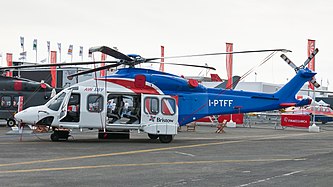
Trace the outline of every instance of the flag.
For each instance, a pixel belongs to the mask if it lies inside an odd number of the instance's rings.
[[[13,65],[12,58],[12,54],[11,53],[7,53],[6,57],[7,63],[7,67],[11,67]],[[8,77],[12,77],[13,76],[13,72],[12,71],[8,71],[7,73],[6,71],[6,76]]]
[[[24,37],[21,36],[20,39],[20,44],[22,49],[24,49]]]
[[[51,85],[54,89],[56,86],[57,79],[56,74],[56,68],[57,70],[56,66],[52,66],[51,68],[50,66],[51,78]],[[56,62],[56,55],[57,57],[56,51],[51,51],[51,64],[55,64]]]
[[[308,58],[315,49],[315,40],[310,40],[309,38],[308,43]],[[308,68],[311,70],[315,71],[315,58],[313,58],[308,64]],[[312,89],[313,90],[314,90],[314,86],[309,80],[309,83],[308,88]]]
[[[107,56],[105,55],[107,54],[102,53],[101,56],[101,61],[105,62],[103,61],[105,61]],[[104,70],[100,70],[100,76],[103,77],[105,76],[106,72],[105,68]],[[101,63],[100,67],[106,66],[105,65],[105,63]]]
[[[226,87],[226,89],[231,89],[233,84],[232,79],[232,71],[233,55],[231,54],[227,54],[226,57],[226,66],[228,81]],[[227,53],[232,52],[233,52],[233,44],[231,43],[226,43],[226,51]]]
[[[161,62],[159,70],[160,71],[164,72],[164,46],[161,46]]]
[[[79,56],[83,56],[83,46],[80,46]]]
[[[57,43],[58,45],[58,51],[61,52],[61,43]]]
[[[47,41],[47,44],[48,52],[50,52],[50,41]]]
[[[33,50],[37,50],[37,39],[34,39],[33,44]]]
[[[69,45],[68,51],[68,55],[72,55],[73,49],[73,45]]]

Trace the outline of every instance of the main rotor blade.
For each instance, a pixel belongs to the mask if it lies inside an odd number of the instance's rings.
[[[83,71],[73,74],[66,76],[69,78],[81,75],[90,73],[102,70],[107,69],[114,67],[116,67],[122,64],[111,64],[109,65],[108,65],[92,69]]]
[[[80,65],[88,65],[93,64],[108,63],[117,64],[120,62],[116,61],[92,61],[90,62],[78,62],[64,63],[46,64],[27,65],[21,66],[15,66],[5,67],[1,67],[0,70],[18,69],[30,68],[47,67],[63,66]],[[16,63],[22,63],[20,62],[13,62]]]
[[[193,55],[174,56],[168,57],[164,57],[164,59],[179,58],[195,57],[206,56],[222,55],[233,54],[237,54],[248,53],[252,53],[269,52],[279,51],[284,52],[292,52],[291,50],[283,49],[270,49],[268,50],[254,50],[240,51],[230,52],[214,53],[199,54]],[[151,58],[152,59],[154,60],[159,59],[163,59],[161,58]],[[149,60],[150,58],[146,59]]]
[[[109,47],[105,46],[100,46],[96,47],[92,47],[89,49],[89,53],[96,52],[100,52],[108,55],[114,57],[114,58],[123,60],[128,61],[133,61],[130,57],[124,54]]]
[[[317,47],[310,55],[304,63],[303,66],[306,67],[308,63],[312,60],[319,51]]]
[[[146,63],[161,63],[173,65],[187,66],[194,67],[204,68],[208,69],[217,70],[213,67],[200,65],[185,64],[174,63],[160,62],[159,62],[150,61]]]

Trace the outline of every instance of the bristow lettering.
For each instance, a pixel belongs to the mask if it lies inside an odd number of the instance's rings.
[[[174,121],[172,119],[168,119],[162,118],[157,117],[157,122],[171,123]]]

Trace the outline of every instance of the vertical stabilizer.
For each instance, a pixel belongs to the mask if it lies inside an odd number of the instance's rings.
[[[312,79],[316,74],[316,73],[312,71],[307,68],[303,69],[301,69],[297,72],[296,76],[292,79],[284,86],[274,94],[274,96],[283,100],[293,100],[297,99],[294,97],[304,84],[306,82]]]

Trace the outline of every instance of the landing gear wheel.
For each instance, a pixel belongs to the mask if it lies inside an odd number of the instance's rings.
[[[148,134],[148,136],[149,138],[154,140],[158,138],[160,136],[153,134]]]
[[[50,137],[52,141],[58,141],[62,140],[63,141],[67,141],[69,136],[69,131],[54,131],[53,134],[52,133]]]
[[[160,142],[163,143],[169,143],[173,140],[173,136],[171,135],[160,135],[159,138]]]
[[[59,141],[59,138],[58,133],[54,133],[50,135],[51,140],[54,141]]]
[[[13,119],[8,119],[7,122],[7,126],[12,127],[16,125],[16,121]]]

